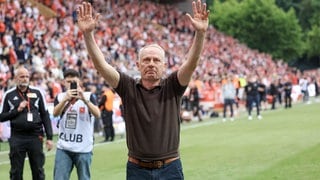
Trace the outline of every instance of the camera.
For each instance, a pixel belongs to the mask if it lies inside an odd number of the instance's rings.
[[[70,83],[70,89],[77,89],[77,83],[74,81]]]
[[[73,81],[70,83],[70,89],[77,89],[77,82]],[[77,96],[77,92],[76,92],[74,93],[72,94],[76,96]]]

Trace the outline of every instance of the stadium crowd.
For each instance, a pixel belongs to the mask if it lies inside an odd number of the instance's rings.
[[[47,102],[52,102],[55,96],[65,88],[61,84],[64,69],[71,68],[77,70],[81,73],[81,78],[85,89],[94,93],[100,98],[104,82],[95,69],[85,49],[84,44],[75,41],[84,41],[76,25],[75,9],[81,1],[55,1],[45,0],[39,1],[52,9],[58,15],[53,18],[48,18],[34,5],[26,0],[9,0],[0,2],[0,102],[5,90],[13,86],[13,71],[20,65],[26,66],[32,74],[31,79],[32,85],[42,88],[47,96]],[[137,51],[143,46],[151,42],[156,42],[167,50],[166,54],[170,73],[175,70],[182,64],[187,55],[186,53],[193,36],[190,24],[181,17],[185,13],[171,5],[158,4],[150,1],[128,0],[94,0],[93,7],[102,15],[99,26],[96,30],[95,36],[98,46],[102,49],[107,61],[119,70],[137,77],[137,71],[135,65]],[[265,84],[267,94],[271,84],[277,81],[278,94],[282,92],[281,88],[286,79],[294,85],[300,86],[299,82],[303,78],[307,84],[314,84],[315,95],[319,94],[318,85],[320,81],[320,72],[316,70],[312,71],[301,71],[292,67],[280,59],[274,59],[269,55],[249,48],[235,39],[218,31],[210,25],[207,35],[204,51],[191,84],[198,88],[200,101],[204,103],[209,102],[209,106],[223,103],[221,88],[223,83],[228,75],[232,75],[238,93],[236,98],[240,101],[244,99],[244,88],[247,83],[248,77],[256,76],[260,83]]]

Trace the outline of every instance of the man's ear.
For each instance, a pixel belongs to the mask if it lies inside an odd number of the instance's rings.
[[[136,65],[139,70],[140,66],[139,61],[136,61]]]
[[[164,68],[167,68],[168,63],[165,61],[164,64]]]

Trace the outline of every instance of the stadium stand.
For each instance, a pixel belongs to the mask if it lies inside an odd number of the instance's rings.
[[[97,87],[96,94],[99,99],[103,80],[96,71],[85,49],[82,36],[75,24],[76,19],[75,12],[76,7],[81,1],[77,0],[73,1],[27,0],[2,1],[0,3],[0,56],[0,103],[1,101],[1,93],[13,86],[13,70],[22,63],[37,77],[30,80],[34,85],[42,88],[47,94],[47,101],[50,103],[58,92],[64,88],[60,83],[64,69],[69,68],[80,70],[86,90],[90,90],[92,86]],[[166,51],[170,72],[178,69],[185,57],[192,36],[191,25],[183,18],[183,12],[171,5],[155,3],[151,1],[127,0],[95,0],[93,6],[102,16],[95,35],[97,43],[108,58],[106,60],[121,71],[125,71],[133,76],[137,76],[137,71],[135,67],[136,53],[139,48],[151,42],[159,43]],[[302,76],[306,76],[309,82],[319,82],[319,71],[301,72],[281,60],[275,60],[269,55],[249,48],[235,39],[218,31],[211,25],[207,33],[207,39],[200,63],[197,69],[192,83],[196,83],[200,93],[201,103],[205,112],[221,108],[222,99],[221,94],[221,83],[227,74],[235,75],[235,81],[239,86],[239,93],[238,98],[241,103],[243,99],[243,88],[249,75],[254,74],[261,78],[263,82],[268,88],[273,79],[290,78],[296,87],[294,97],[297,101],[300,96],[298,80]]]

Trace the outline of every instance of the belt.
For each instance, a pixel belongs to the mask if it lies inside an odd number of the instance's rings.
[[[176,157],[162,160],[146,161],[137,159],[129,156],[128,161],[137,165],[144,168],[151,169],[159,169],[163,167],[163,166],[168,164],[174,161],[175,160],[179,159],[179,157]]]

